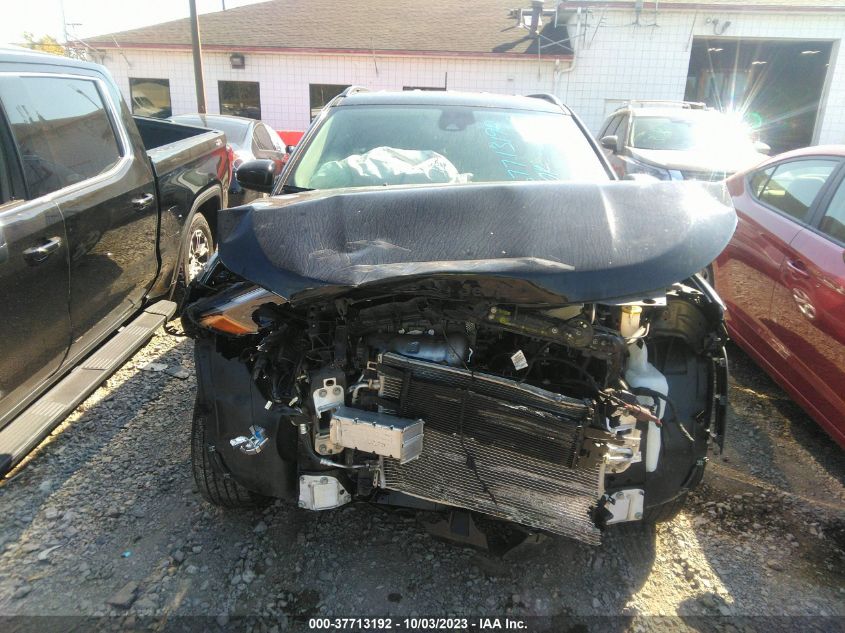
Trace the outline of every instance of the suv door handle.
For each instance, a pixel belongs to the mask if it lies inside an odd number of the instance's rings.
[[[43,262],[54,252],[59,248],[62,242],[61,238],[57,236],[47,240],[41,245],[27,249],[23,251],[24,258],[31,264],[38,264]]]
[[[790,260],[792,259],[786,261],[786,264],[791,273],[796,277],[805,278],[805,279],[810,277],[810,275],[806,268],[806,266],[803,261],[799,260]]]
[[[133,207],[136,211],[140,211],[145,209],[151,205],[155,199],[154,195],[151,193],[147,193],[142,196],[131,201]]]

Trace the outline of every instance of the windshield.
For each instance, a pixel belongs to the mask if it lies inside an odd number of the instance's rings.
[[[303,153],[288,180],[288,184],[298,188],[321,189],[383,185],[551,180],[607,181],[609,177],[584,134],[568,115],[541,112],[460,106],[404,106],[348,106],[333,109]]]
[[[633,119],[631,133],[631,147],[648,150],[703,151],[711,152],[730,153],[738,151],[755,151],[747,129],[742,123],[720,113],[701,112],[699,116],[672,117],[668,116],[638,116]]]
[[[232,120],[221,118],[207,118],[204,120],[198,116],[186,115],[188,116],[175,116],[170,119],[178,123],[208,128],[221,131],[226,135],[227,142],[235,149],[242,149],[249,129],[249,123],[244,121]]]

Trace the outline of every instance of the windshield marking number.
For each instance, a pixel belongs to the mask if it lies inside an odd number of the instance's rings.
[[[548,166],[536,163],[529,166],[537,173],[533,174],[518,168],[529,168],[527,164],[513,160],[517,157],[515,145],[501,134],[501,125],[494,122],[488,121],[483,124],[485,132],[489,138],[488,146],[493,152],[501,157],[500,162],[511,180],[537,179],[544,180],[558,180],[557,176],[549,170]]]

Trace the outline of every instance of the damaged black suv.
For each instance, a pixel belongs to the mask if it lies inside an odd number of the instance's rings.
[[[673,517],[703,475],[709,444],[723,442],[727,380],[722,304],[697,273],[716,257],[732,234],[737,219],[721,188],[698,183],[617,182],[584,125],[554,98],[429,92],[373,93],[349,90],[323,109],[278,179],[271,165],[258,161],[240,166],[241,185],[274,193],[273,197],[219,214],[219,253],[190,289],[183,315],[184,329],[195,338],[198,390],[192,439],[194,475],[206,500],[225,506],[249,506],[284,497],[309,510],[327,510],[360,499],[437,510],[462,508],[596,544],[604,527],[626,521],[657,521]]]

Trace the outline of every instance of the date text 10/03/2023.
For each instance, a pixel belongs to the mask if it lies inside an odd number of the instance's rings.
[[[325,630],[329,631],[344,630],[361,630],[384,631],[392,630],[403,631],[449,631],[490,630],[528,630],[525,621],[515,618],[484,617],[472,618],[435,618],[431,617],[389,618],[376,617],[378,618],[309,618],[308,625],[310,630]]]

